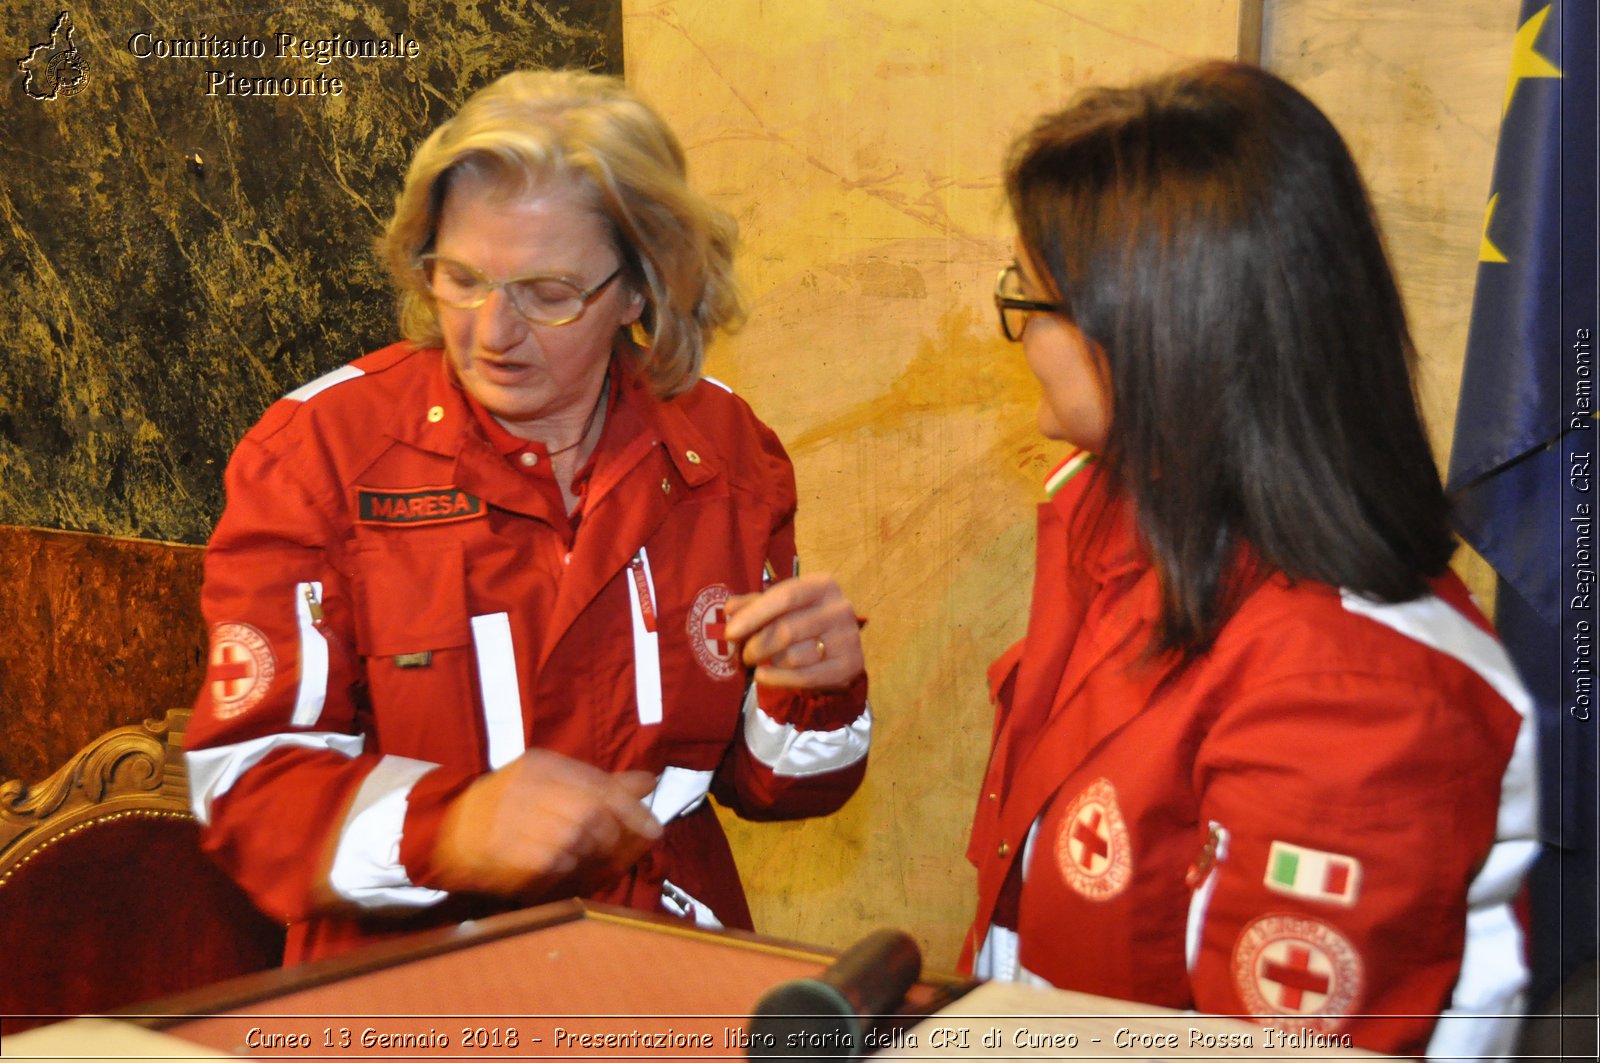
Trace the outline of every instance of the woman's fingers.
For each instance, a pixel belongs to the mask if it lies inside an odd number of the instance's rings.
[[[745,663],[756,668],[756,680],[766,685],[804,689],[835,688],[849,685],[865,669],[855,611],[835,581],[827,575],[813,574],[777,583],[760,594],[736,596],[727,603],[727,637],[741,644],[741,655]]]
[[[654,776],[636,770],[615,775],[550,751],[534,749],[471,785],[448,810],[434,854],[449,888],[513,895],[597,867],[627,867],[660,837],[663,827],[640,801],[654,787]]]

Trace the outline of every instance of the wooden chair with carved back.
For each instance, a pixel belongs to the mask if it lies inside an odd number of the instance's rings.
[[[0,783],[0,1034],[12,1033],[68,1015],[101,1013],[281,963],[285,930],[255,909],[244,893],[199,851],[197,826],[189,805],[182,745],[190,710],[171,709],[163,720],[116,728],[90,743],[47,779],[28,787],[18,780]]]

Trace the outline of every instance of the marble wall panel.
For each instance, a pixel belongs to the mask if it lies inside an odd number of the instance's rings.
[[[808,566],[834,572],[871,622],[865,633],[879,729],[864,791],[837,817],[798,824],[729,825],[761,930],[840,946],[879,924],[903,925],[922,941],[931,964],[953,965],[972,902],[972,875],[961,854],[991,727],[983,670],[1023,630],[1032,568],[1033,506],[1060,448],[1039,439],[1033,423],[1037,393],[1016,348],[999,339],[991,297],[995,274],[1013,255],[998,174],[1007,144],[1031,119],[1089,83],[1126,81],[1194,58],[1234,55],[1241,5],[1230,0],[929,4],[863,0],[732,6],[704,0],[625,0],[624,36],[630,84],[658,105],[686,142],[693,179],[742,223],[741,277],[753,310],[746,330],[712,349],[708,369],[735,387],[780,432],[796,461],[801,494],[800,538]]]
[[[221,506],[220,471],[239,436],[278,394],[393,338],[391,300],[370,247],[389,211],[408,156],[424,135],[471,91],[517,65],[572,65],[621,72],[618,0],[513,1],[318,0],[290,5],[219,6],[191,0],[103,0],[67,9],[42,3],[0,4],[0,44],[9,74],[0,111],[0,421],[0,522],[198,543],[206,538]],[[295,95],[242,95],[249,78],[294,78]],[[350,41],[380,41],[405,58],[343,54]]]
[[[205,639],[198,609],[199,547],[222,509],[221,472],[235,442],[276,396],[393,338],[391,299],[371,250],[415,145],[467,94],[509,68],[544,64],[621,72],[620,9],[616,0],[492,3],[487,0],[315,0],[290,6],[221,7],[192,0],[105,0],[68,10],[40,3],[0,3],[0,48],[7,72],[0,128],[0,524],[21,525],[0,537],[0,777],[38,778],[97,733],[191,701]],[[244,78],[294,78],[295,95],[242,95]],[[343,53],[351,41],[382,42],[396,57]],[[112,533],[158,541],[139,543],[40,530]]]
[[[203,677],[207,640],[199,609],[201,547],[0,525],[0,628],[6,644],[0,656],[0,781],[16,778],[32,783],[43,779],[94,738],[115,727],[161,717],[167,708],[189,704]]]

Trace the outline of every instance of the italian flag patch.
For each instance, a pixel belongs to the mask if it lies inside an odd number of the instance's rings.
[[[1350,907],[1356,902],[1361,874],[1361,863],[1353,857],[1311,849],[1280,841],[1273,841],[1269,852],[1264,883],[1269,890],[1310,900]]]

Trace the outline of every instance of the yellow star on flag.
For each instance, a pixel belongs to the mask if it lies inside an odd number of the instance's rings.
[[[1495,193],[1489,200],[1485,213],[1478,262],[1507,263],[1508,259],[1504,255],[1490,239],[1489,232],[1497,203],[1499,193]]]
[[[1507,111],[1520,81],[1525,78],[1560,78],[1563,72],[1535,50],[1535,43],[1550,13],[1550,6],[1546,5],[1521,25],[1515,35],[1512,60],[1503,105],[1503,115]]]

